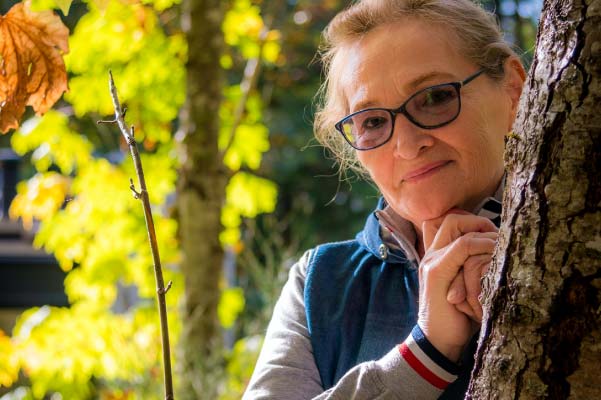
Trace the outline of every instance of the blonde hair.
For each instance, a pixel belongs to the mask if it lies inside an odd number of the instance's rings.
[[[427,22],[432,25],[446,27],[453,34],[460,53],[485,71],[487,75],[499,82],[504,76],[504,62],[508,57],[516,55],[509,44],[505,42],[500,28],[494,15],[486,11],[479,5],[470,0],[360,0],[341,12],[329,23],[323,34],[324,41],[319,53],[324,66],[325,78],[317,95],[317,106],[314,123],[315,138],[333,153],[340,165],[342,174],[349,168],[366,177],[366,172],[357,160],[355,152],[335,129],[334,124],[348,113],[345,99],[341,89],[339,79],[345,59],[345,46],[354,42],[376,28],[391,23],[400,23],[403,19],[412,18]]]

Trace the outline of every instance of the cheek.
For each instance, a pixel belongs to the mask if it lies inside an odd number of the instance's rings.
[[[473,129],[474,134],[471,142],[465,150],[471,160],[470,164],[470,172],[472,176],[485,178],[489,176],[498,174],[498,171],[503,168],[504,139],[505,133],[500,118],[496,117],[483,115],[478,124]]]
[[[389,157],[386,156],[385,150],[386,146],[365,152],[361,151],[357,151],[357,157],[362,166],[367,170],[372,180],[378,184],[385,181],[387,176],[386,172],[392,169],[386,165],[388,161]]]

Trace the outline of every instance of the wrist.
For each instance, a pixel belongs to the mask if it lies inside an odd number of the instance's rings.
[[[423,322],[418,322],[417,326],[418,325],[422,333],[428,342],[439,352],[446,358],[453,363],[457,363],[460,359],[461,355],[463,351],[463,346],[448,343],[445,339],[446,335],[437,335],[432,332],[428,329],[427,325],[422,323]]]

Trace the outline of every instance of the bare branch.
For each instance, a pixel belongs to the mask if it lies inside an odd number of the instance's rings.
[[[140,187],[139,191],[136,190],[133,179],[130,179],[130,188],[135,198],[142,201],[149,240],[152,252],[157,290],[157,295],[162,339],[165,391],[165,400],[174,400],[173,392],[170,349],[167,317],[165,295],[172,285],[171,280],[165,288],[163,277],[156,236],[150,204],[140,157],[134,135],[134,127],[128,128],[124,119],[127,108],[121,108],[112,74],[109,70],[109,87],[115,111],[115,119],[111,121],[98,121],[98,123],[117,123],[124,138],[129,147],[134,164]]]

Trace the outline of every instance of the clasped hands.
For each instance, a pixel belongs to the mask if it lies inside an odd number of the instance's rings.
[[[458,360],[464,347],[478,329],[482,320],[482,308],[479,297],[481,290],[481,278],[489,267],[498,235],[496,226],[488,219],[470,214],[461,210],[453,210],[444,216],[423,223],[422,228],[425,252],[419,267],[420,290],[418,323],[429,341],[442,353],[454,362]]]

